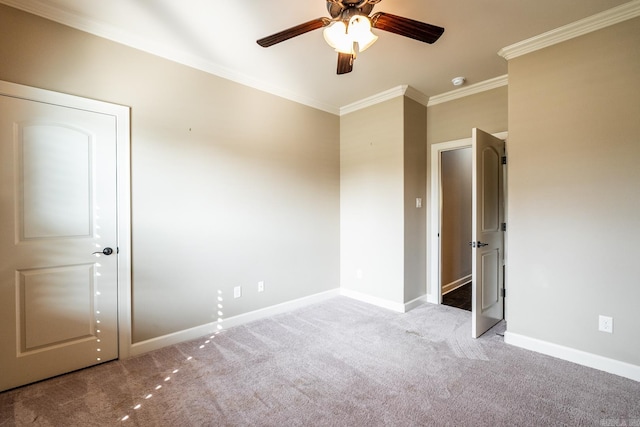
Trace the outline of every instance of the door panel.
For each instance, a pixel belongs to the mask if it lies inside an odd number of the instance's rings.
[[[481,216],[482,214],[482,232],[495,232],[499,231],[500,223],[500,210],[498,207],[500,203],[500,183],[501,155],[502,151],[498,152],[494,147],[484,147],[481,152],[481,169],[480,167],[481,176],[478,178],[482,180],[480,184],[481,197],[480,201],[482,205]]]
[[[17,176],[18,180],[18,199],[22,201],[20,222],[18,226],[22,232],[22,239],[83,236],[88,237],[91,233],[91,202],[89,190],[91,186],[90,163],[91,136],[85,132],[57,124],[28,124],[17,124],[17,152],[19,156]]]
[[[0,364],[2,371],[0,378],[0,391],[113,359],[118,357],[117,304],[116,151],[116,118],[112,115],[2,95],[0,99],[0,202]],[[100,252],[106,247],[114,247],[114,255],[106,256]]]
[[[485,312],[490,308],[499,302],[499,293],[498,278],[496,274],[499,268],[499,255],[498,250],[492,250],[482,254],[481,257],[480,275],[482,279],[483,286],[481,287],[482,301],[481,308],[483,313]]]
[[[21,331],[18,335],[20,341],[19,354],[75,340],[84,339],[95,335],[95,317],[93,307],[93,287],[94,267],[91,263],[78,266],[36,269],[19,272],[18,311],[18,327]]]
[[[473,157],[472,174],[473,181],[472,222],[472,274],[473,278],[472,307],[472,335],[475,339],[505,317],[502,293],[503,285],[504,238],[501,226],[504,219],[503,173],[502,158],[504,151],[504,141],[474,127],[472,142]]]

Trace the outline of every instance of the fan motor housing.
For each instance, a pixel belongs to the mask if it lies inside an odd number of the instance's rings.
[[[375,3],[379,1],[371,0],[360,0],[356,1],[350,0],[334,0],[332,1],[327,1],[327,9],[331,17],[335,19],[347,19],[354,15],[369,15],[373,9]],[[347,12],[346,17],[344,12]]]

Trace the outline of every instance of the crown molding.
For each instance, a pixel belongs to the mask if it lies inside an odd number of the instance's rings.
[[[342,107],[340,107],[339,115],[342,116],[358,110],[366,108],[400,96],[404,95],[408,87],[407,85],[401,85],[368,97]]]
[[[348,114],[400,96],[406,96],[423,105],[428,107],[460,98],[497,88],[508,85],[508,76],[504,75],[475,84],[464,88],[458,89],[435,96],[429,97],[410,86],[406,85],[398,86],[347,105],[340,108],[340,116]]]
[[[508,78],[507,74],[491,79],[448,92],[430,97],[427,106],[429,107],[482,92],[508,85]]]
[[[640,0],[632,0],[632,1],[575,22],[544,33],[539,35],[503,48],[497,54],[508,60],[581,36],[600,29],[640,16]]]
[[[400,96],[405,96],[427,107],[427,105],[429,98],[425,95],[409,85],[401,85],[390,89],[368,97],[347,105],[340,108],[340,116],[348,114],[355,111],[369,107]]]
[[[417,90],[411,86],[408,86],[405,92],[405,96],[425,106],[426,107],[427,106],[429,101],[429,97],[422,93]]]
[[[0,3],[15,8],[99,37],[146,52],[151,54],[249,87],[320,110],[336,115],[340,112],[336,106],[330,105],[308,97],[301,96],[285,89],[268,84],[196,56],[189,55],[135,35],[97,21],[81,17],[73,13],[50,6],[38,0],[0,0]]]

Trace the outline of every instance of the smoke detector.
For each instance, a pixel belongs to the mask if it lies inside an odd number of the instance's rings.
[[[464,78],[466,77],[456,77],[452,79],[452,82],[454,86],[460,86],[464,84],[466,79]]]

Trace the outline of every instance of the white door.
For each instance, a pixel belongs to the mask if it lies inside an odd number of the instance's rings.
[[[0,95],[0,368],[0,391],[103,362],[118,357],[118,311],[116,201],[116,120],[114,116],[78,108]]]
[[[472,278],[473,282],[472,299],[472,337],[477,338],[498,322],[504,318],[503,289],[504,234],[502,230],[504,215],[503,169],[502,160],[504,153],[504,141],[478,129],[474,128],[472,132],[472,147],[473,153],[472,182]]]

